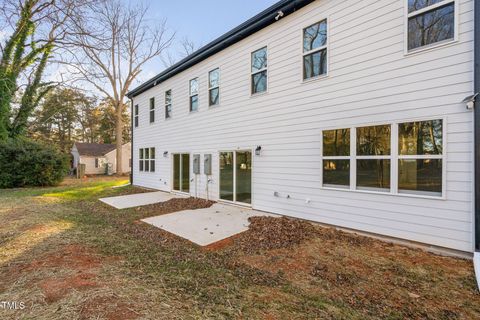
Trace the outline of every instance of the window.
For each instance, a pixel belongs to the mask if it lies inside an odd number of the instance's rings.
[[[356,185],[357,189],[368,189],[390,191],[391,146],[391,125],[382,125],[377,126],[361,127],[356,129]]]
[[[155,121],[155,98],[153,97],[151,98],[150,99],[150,123],[154,123]]]
[[[219,104],[220,93],[219,90],[220,72],[219,68],[216,69],[209,72],[209,106],[214,106]]]
[[[335,130],[323,131],[323,184],[326,186],[332,186],[345,188],[350,186],[350,129],[339,129]]]
[[[136,105],[134,107],[134,126],[137,127],[139,126],[139,107],[140,106]]]
[[[303,30],[303,79],[306,80],[327,74],[327,19],[308,27]]]
[[[155,148],[143,148],[139,149],[139,171],[150,172],[155,172]]]
[[[95,168],[99,168],[99,159],[97,158],[95,158]]]
[[[198,93],[199,89],[198,78],[197,78],[190,80],[190,112],[197,111],[198,109]]]
[[[398,164],[399,184],[398,188],[400,193],[411,193],[433,195],[442,195],[443,150],[443,124],[442,120],[432,120],[430,121],[412,122],[399,124],[398,131],[398,141],[399,157]]]
[[[444,171],[445,163],[443,145],[443,120],[416,121],[394,124],[386,124],[361,127],[328,130],[322,131],[322,182],[324,187],[344,188],[344,189],[386,192],[393,194],[412,194],[424,196],[442,196],[444,188]]]
[[[144,149],[139,149],[139,171],[144,171]]]
[[[255,94],[267,91],[267,47],[262,48],[256,51],[251,54],[251,93]]]
[[[172,90],[169,90],[165,92],[165,117],[166,119],[171,118],[172,108]]]
[[[408,0],[408,50],[419,48],[437,43],[454,39],[455,35],[455,0]]]

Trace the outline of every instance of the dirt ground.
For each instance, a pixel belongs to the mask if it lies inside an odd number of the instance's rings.
[[[126,183],[125,178],[89,178],[84,180],[68,180],[59,187],[6,190],[0,190],[0,301],[24,303],[26,308],[14,310],[0,307],[0,319],[392,319],[480,319],[480,296],[476,288],[471,260],[445,257],[328,228],[323,228],[304,221],[282,218],[252,217],[249,231],[204,248],[144,223],[139,219],[186,209],[210,207],[214,202],[197,199],[174,199],[163,203],[132,209],[116,210],[98,201],[101,197],[149,191],[132,187],[112,188]]]

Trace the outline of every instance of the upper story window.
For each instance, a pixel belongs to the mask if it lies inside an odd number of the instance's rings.
[[[198,109],[198,102],[199,104],[198,97],[199,87],[198,78],[197,78],[190,80],[190,112],[197,111]]]
[[[408,0],[408,50],[410,50],[435,44],[440,42],[453,40],[455,36],[455,0]]]
[[[171,118],[172,110],[172,90],[169,90],[165,92],[165,117],[166,119]]]
[[[327,19],[303,29],[303,79],[306,80],[327,74]]]
[[[218,68],[209,72],[209,106],[214,106],[219,104],[220,94],[219,88],[220,82],[220,69]]]
[[[134,107],[134,126],[137,127],[139,126],[139,107],[140,106],[136,105]]]
[[[262,48],[256,51],[251,54],[251,93],[254,94],[264,92],[267,90],[267,47]]]
[[[150,100],[150,123],[154,123],[155,121],[155,99],[153,96]]]

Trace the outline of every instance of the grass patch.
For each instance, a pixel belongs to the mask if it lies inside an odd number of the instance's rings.
[[[58,198],[66,200],[86,200],[94,198],[96,199],[98,195],[104,193],[108,189],[115,187],[122,186],[130,182],[127,180],[115,180],[111,181],[105,181],[93,183],[87,186],[81,187],[75,187],[67,190],[63,189],[56,190],[52,192],[42,194],[41,196],[45,197],[49,197]]]

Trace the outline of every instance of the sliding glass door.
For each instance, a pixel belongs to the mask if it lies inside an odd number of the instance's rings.
[[[251,204],[252,166],[252,155],[250,151],[233,151],[229,152],[220,152],[220,199],[240,203]]]
[[[190,154],[173,154],[173,190],[188,193],[190,192]]]

